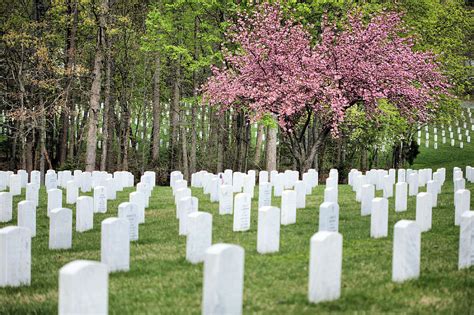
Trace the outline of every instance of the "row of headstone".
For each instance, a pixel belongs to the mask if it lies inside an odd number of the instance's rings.
[[[134,187],[134,177],[132,173],[125,171],[117,171],[112,174],[102,171],[84,172],[80,170],[71,171],[67,170],[57,172],[53,170],[48,170],[45,175],[45,185],[47,190],[58,188],[68,189],[69,185],[71,188],[71,197],[70,201],[74,200],[74,190],[78,189],[83,192],[89,192],[94,188],[98,186],[113,186],[116,191],[122,191],[124,187]],[[41,183],[41,176],[39,171],[33,171],[29,174],[24,170],[18,170],[16,174],[10,171],[0,171],[0,191],[9,188],[13,196],[20,195],[23,188],[27,188],[27,184],[30,183],[39,187]],[[153,182],[153,187],[156,179],[154,172],[147,172]],[[146,171],[144,176],[148,175]],[[75,202],[67,202],[71,204]]]
[[[18,202],[18,226],[10,226],[0,230],[0,286],[13,286],[28,285],[31,281],[31,239],[36,233],[36,209],[38,202],[38,195],[39,185],[27,183],[26,200]],[[149,198],[155,182],[155,172],[147,172],[141,177],[142,186],[137,185],[137,191],[130,194],[130,202],[122,203],[119,207],[119,218],[110,218],[102,221],[101,252],[101,259],[107,267],[109,272],[118,271],[125,271],[129,269],[130,241],[138,240],[138,224],[144,222],[144,208],[148,206]],[[68,249],[72,247],[72,222],[73,210],[62,207],[62,191],[57,188],[51,188],[48,192],[47,212],[50,220],[49,229],[49,249]],[[80,196],[76,198],[76,230],[81,233],[93,228],[93,212],[106,212],[107,208],[105,187],[97,186],[94,189],[94,197],[86,196]],[[0,218],[4,223],[12,220],[12,194],[8,192],[0,192]]]

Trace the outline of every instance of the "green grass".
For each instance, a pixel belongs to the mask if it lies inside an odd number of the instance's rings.
[[[408,212],[394,213],[394,199],[390,198],[389,235],[386,239],[370,239],[370,217],[360,217],[360,206],[349,186],[343,184],[339,189],[340,213],[340,231],[343,236],[343,265],[341,298],[336,301],[314,305],[307,302],[309,239],[318,229],[318,207],[322,203],[324,186],[318,186],[307,199],[307,208],[298,211],[296,225],[282,226],[280,253],[262,256],[256,252],[257,218],[257,197],[252,204],[252,219],[250,232],[232,233],[232,216],[219,216],[217,203],[212,204],[200,189],[193,189],[193,194],[200,199],[199,210],[213,213],[213,241],[239,244],[245,248],[244,313],[279,314],[354,313],[432,313],[465,314],[474,313],[474,277],[473,268],[461,271],[457,270],[459,228],[454,226],[453,183],[448,179],[438,200],[438,207],[433,210],[433,229],[422,234],[421,275],[419,279],[400,284],[391,283],[393,225],[400,219],[415,219],[415,198],[410,196]],[[177,314],[200,314],[202,288],[202,264],[193,265],[185,261],[185,238],[178,236],[178,226],[170,187],[155,187],[146,214],[146,223],[140,226],[140,241],[131,245],[131,272],[111,274],[109,285],[109,309],[112,314],[144,313]],[[73,249],[65,251],[48,251],[48,225],[45,192],[42,188],[37,218],[37,234],[32,243],[32,282],[30,287],[0,289],[0,314],[49,314],[57,312],[58,271],[64,264],[77,259],[100,260],[100,223],[104,218],[116,216],[119,203],[128,199],[129,190],[117,193],[117,201],[109,201],[109,213],[94,215],[94,230],[83,233],[73,232]],[[414,166],[436,168],[446,165],[449,178],[454,165],[462,167],[473,162],[474,147],[471,143],[463,150],[441,145],[439,150],[421,148],[421,153]],[[14,206],[24,199],[23,195],[14,198]],[[279,205],[281,200],[275,197],[272,204]],[[474,184],[466,184],[467,188],[473,190]],[[16,210],[12,223],[16,222]],[[10,225],[2,223],[0,227]]]

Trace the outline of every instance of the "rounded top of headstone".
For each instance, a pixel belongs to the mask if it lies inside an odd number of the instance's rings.
[[[224,252],[232,251],[236,252],[240,252],[244,253],[244,248],[238,245],[232,244],[223,243],[219,243],[211,246],[206,250],[206,254],[216,255],[220,254]]]
[[[337,232],[324,231],[320,231],[316,233],[311,237],[311,241],[325,241],[332,238],[342,238],[342,236],[341,234]]]
[[[81,272],[91,269],[105,269],[107,272],[107,266],[104,264],[96,261],[86,260],[75,260],[63,266],[60,270],[60,274],[65,275],[74,275]]]
[[[8,227],[0,228],[0,234],[6,234],[15,233],[28,234],[30,237],[31,233],[31,232],[29,228],[17,226],[6,226]]]

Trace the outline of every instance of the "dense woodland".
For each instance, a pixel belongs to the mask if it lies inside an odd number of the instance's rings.
[[[226,30],[236,19],[239,12],[252,12],[257,1],[195,0],[158,1],[146,0],[10,0],[1,2],[0,82],[1,92],[1,132],[0,139],[2,168],[44,171],[48,169],[129,170],[137,174],[147,170],[156,170],[161,183],[165,181],[171,170],[180,169],[186,176],[202,168],[218,173],[229,167],[237,171],[294,167],[296,162],[284,140],[284,135],[271,118],[266,116],[257,120],[242,111],[232,109],[221,111],[218,107],[209,105],[202,96],[202,87],[210,76],[212,65],[220,66],[224,61],[222,52],[228,39]],[[416,40],[416,49],[435,51],[451,86],[451,93],[461,99],[472,94],[472,69],[468,61],[473,59],[473,14],[470,6],[461,0],[344,1],[334,0],[290,1],[280,2],[286,12],[302,23],[317,38],[323,16],[338,24],[343,24],[349,11],[361,12],[365,16],[387,9],[403,13],[403,20]],[[333,166],[343,172],[352,167],[366,169],[375,166],[398,166],[410,162],[417,150],[413,137],[419,125],[403,119],[387,105],[383,115],[368,118],[363,111],[356,108],[349,113],[336,136],[327,138],[319,147],[311,166],[323,173]],[[458,111],[458,99],[448,99],[430,117],[430,123],[445,124],[455,119]],[[318,119],[313,117],[308,127],[317,130]],[[276,156],[276,164],[268,161],[270,156]],[[312,141],[309,136],[299,141]]]

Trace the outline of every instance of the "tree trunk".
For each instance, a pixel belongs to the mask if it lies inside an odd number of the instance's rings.
[[[160,137],[160,121],[161,115],[160,92],[161,68],[161,58],[160,53],[157,53],[155,64],[155,71],[153,77],[153,96],[152,100],[153,110],[153,119],[152,150],[152,159],[154,164],[157,165],[159,161]]]
[[[105,171],[107,168],[108,151],[109,141],[109,113],[111,101],[111,92],[112,72],[112,62],[110,38],[107,42],[106,61],[106,76],[104,96],[103,120],[102,129],[102,146],[100,168],[101,171]]]
[[[43,97],[41,95],[40,98],[40,112],[42,113],[40,117],[40,137],[39,141],[40,145],[40,173],[41,183],[44,184],[45,175],[46,169],[45,171],[46,145],[46,116]]]
[[[261,155],[262,151],[262,146],[264,130],[264,125],[260,123],[259,122],[257,129],[256,145],[255,150],[254,163],[255,167],[260,168]]]
[[[173,96],[172,103],[170,108],[170,112],[171,120],[170,118],[169,151],[169,168],[170,172],[176,169],[177,165],[176,161],[178,157],[178,140],[179,126],[180,88],[180,80],[181,72],[179,62],[175,66],[175,79],[173,83]]]
[[[198,105],[198,87],[197,72],[195,69],[193,72],[193,102],[191,105],[191,138],[190,161],[190,172],[191,174],[196,172],[196,144],[197,140],[196,131],[197,133],[196,124],[197,122],[196,117],[196,109]],[[199,19],[197,15],[196,15],[194,23],[194,60],[197,61],[199,57],[198,52],[198,36],[197,36],[199,28]]]
[[[216,146],[217,144],[217,170],[216,168],[217,173],[222,172],[223,172],[224,166],[223,168],[224,156],[224,151],[223,138],[225,134],[224,131],[224,125],[223,125],[225,120],[223,115],[220,115],[218,119],[218,128],[217,126],[218,132],[217,131],[218,135]]]
[[[87,134],[86,157],[86,171],[91,171],[95,170],[96,164],[97,133],[98,118],[100,107],[101,78],[101,74],[103,57],[103,50],[102,52],[104,38],[105,24],[105,14],[108,10],[108,0],[103,0],[102,7],[103,12],[99,13],[99,22],[96,49],[96,53],[94,62],[93,79],[90,96],[89,105],[88,130]]]
[[[269,171],[276,170],[276,161],[277,153],[276,155],[277,137],[277,133],[278,129],[273,127],[269,126],[267,130],[266,145],[266,170]]]
[[[187,146],[186,127],[186,123],[185,110],[182,110],[181,118],[180,123],[181,134],[182,154],[182,164],[183,168],[182,169],[185,180],[189,180],[189,174],[188,159]]]

